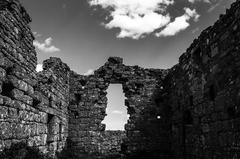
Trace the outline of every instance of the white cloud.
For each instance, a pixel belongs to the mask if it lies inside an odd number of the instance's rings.
[[[113,112],[112,110],[112,114],[123,114],[123,112],[118,110],[114,110]]]
[[[121,38],[129,37],[134,39],[138,39],[150,34],[156,30],[162,28],[167,25],[170,21],[170,15],[166,13],[166,8],[174,3],[174,0],[90,0],[89,3],[92,6],[96,6],[98,5],[105,9],[111,8],[110,14],[111,20],[107,23],[104,24],[107,29],[120,28],[120,33],[116,37]]]
[[[174,4],[174,0],[89,0],[89,4],[92,6],[100,6],[104,9],[109,10],[110,14],[106,19],[110,19],[108,22],[104,23],[105,28],[108,29],[118,28],[120,31],[117,36],[119,38],[124,38],[128,37],[133,39],[137,39],[142,38],[152,33],[155,33],[155,36],[159,37],[162,36],[174,36],[179,32],[186,29],[190,24],[190,20],[193,19],[196,23],[200,16],[196,11],[197,10],[192,10],[188,8],[184,8],[185,12],[182,16],[176,17],[174,21],[171,21],[171,17],[167,10],[168,6]],[[198,1],[202,1],[207,3],[211,3],[210,0],[187,0],[192,3]],[[161,32],[156,33],[157,30]]]
[[[36,38],[41,37],[43,35],[38,33],[38,32],[33,32],[33,34],[35,37]]]
[[[48,38],[42,43],[41,43],[37,40],[34,41],[33,44],[35,47],[41,51],[48,53],[51,53],[60,51],[61,50],[53,45],[52,44],[53,39],[50,37]]]
[[[187,0],[191,3],[200,2],[211,3],[211,1],[209,0]]]
[[[190,21],[191,17],[195,22],[199,20],[200,15],[197,13],[195,9],[193,10],[192,10],[188,8],[184,8],[185,12],[182,16],[176,17],[174,21],[168,24],[163,30],[158,33],[154,34],[158,37],[167,36],[171,36],[175,35],[181,31],[184,30],[190,26],[189,20]]]
[[[38,72],[43,71],[43,64],[37,64],[36,71]]]
[[[89,69],[86,73],[83,74],[86,76],[93,75],[94,74],[94,70],[93,69]]]
[[[198,21],[200,16],[196,11],[196,9],[190,10],[192,9],[186,8],[184,8],[185,12],[185,15],[189,17],[190,18],[188,19],[193,18],[196,23]]]

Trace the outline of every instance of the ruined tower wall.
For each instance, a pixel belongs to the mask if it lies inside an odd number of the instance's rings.
[[[154,93],[160,86],[159,80],[163,78],[165,71],[154,69],[144,69],[137,66],[128,66],[124,65],[121,58],[113,57],[108,59],[107,63],[94,72],[94,74],[89,76],[83,76],[72,73],[70,85],[70,101],[69,138],[73,143],[73,147],[82,151],[104,153],[111,149],[111,142],[108,150],[102,146],[105,144],[103,134],[106,126],[101,123],[106,115],[107,100],[106,91],[110,84],[118,83],[123,85],[123,91],[126,98],[125,103],[130,117],[127,124],[125,125],[126,137],[123,142],[125,149],[125,153],[132,153],[142,151],[150,152],[151,151],[164,151],[163,148],[169,148],[168,135],[165,128],[167,124],[157,118],[160,107],[158,107],[154,98]]]
[[[51,58],[44,61],[43,64],[43,71],[37,74],[38,82],[36,87],[35,92],[38,92],[37,97],[40,98],[41,103],[38,104],[37,108],[41,111],[46,112],[47,118],[47,122],[45,126],[47,126],[47,135],[46,144],[48,151],[53,152],[60,151],[66,146],[66,142],[68,135],[68,121],[69,115],[68,117],[69,94],[69,87],[70,71],[69,67],[58,58]]]
[[[17,0],[2,0],[0,3],[0,130],[0,150],[10,147],[13,144],[19,142],[24,142],[31,146],[36,146],[46,153],[54,154],[55,151],[60,151],[65,144],[67,133],[68,114],[67,110],[69,89],[64,82],[70,78],[64,75],[70,70],[64,64],[58,65],[61,68],[53,67],[48,62],[56,62],[50,59],[44,63],[44,71],[40,73],[36,72],[37,59],[35,49],[33,45],[34,38],[29,26],[31,19],[25,10]],[[58,72],[57,69],[62,70],[66,68],[67,71]],[[64,76],[64,80],[63,80],[58,76]]]
[[[231,9],[226,11],[226,15],[221,15],[219,20],[211,27],[202,32],[198,39],[196,39],[183,55],[180,57],[179,64],[172,68],[165,81],[166,88],[169,94],[169,103],[172,109],[172,148],[176,158],[180,158],[198,159],[203,158],[205,159],[220,158],[224,159],[229,158],[234,159],[240,157],[239,151],[240,141],[240,65],[240,16],[240,0],[231,5]]]

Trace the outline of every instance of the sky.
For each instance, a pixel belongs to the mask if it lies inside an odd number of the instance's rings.
[[[108,104],[107,106],[106,113],[107,115],[102,123],[105,124],[106,124],[106,130],[124,130],[124,126],[127,122],[128,118],[127,112],[127,108],[128,107],[124,106],[125,97],[123,93],[122,85],[120,84],[110,84],[110,85],[107,91]]]
[[[36,39],[34,42],[38,55],[38,70],[41,70],[41,65],[42,61],[52,56],[61,58],[63,62],[67,63],[71,69],[78,73],[87,75],[104,64],[110,56],[118,56],[123,58],[126,65],[137,65],[147,68],[159,68],[164,69],[169,68],[178,63],[178,58],[190,45],[195,38],[197,38],[201,31],[213,24],[218,18],[220,14],[224,14],[226,9],[236,0],[20,0],[32,18],[31,28],[35,35]],[[112,96],[114,101],[114,96],[119,96],[123,92],[116,91],[119,87],[116,86],[109,89],[110,92],[114,92]],[[119,105],[114,114],[122,115],[116,111],[122,112],[126,109],[120,102],[114,102]],[[114,121],[122,121],[126,119],[118,120],[114,119]],[[120,128],[116,125],[116,129]]]

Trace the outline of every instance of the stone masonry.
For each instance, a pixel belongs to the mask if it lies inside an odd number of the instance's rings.
[[[44,152],[53,155],[57,151],[61,151],[65,144],[66,138],[68,134],[68,115],[67,108],[69,104],[69,84],[68,84],[70,69],[58,59],[52,59],[44,61],[44,71],[38,74],[35,70],[37,62],[36,52],[33,43],[34,38],[32,33],[28,24],[31,20],[29,16],[19,2],[15,0],[1,0],[0,3],[0,150],[11,146],[11,144],[18,142],[25,142],[32,146],[36,146]]]
[[[172,112],[171,121],[172,119],[172,149],[177,157],[193,159],[211,159],[215,158],[222,159],[236,159],[240,158],[240,18],[240,2],[239,0],[232,4],[231,9],[226,10],[226,15],[221,15],[219,20],[212,26],[203,31],[199,37],[191,45],[187,50],[180,58],[179,63],[171,69],[165,81],[166,89],[169,94],[169,99],[168,106],[171,106]]]
[[[138,66],[128,66],[123,64],[123,59],[118,57],[110,57],[104,65],[95,71],[93,75],[85,76],[77,74],[58,58],[52,57],[43,62],[43,71],[36,73],[37,57],[33,43],[34,37],[29,26],[31,19],[18,0],[0,0],[0,151],[18,142],[24,142],[31,146],[36,147],[48,155],[53,156],[67,146],[71,150],[81,153],[89,153],[107,157],[116,154],[131,156],[135,154],[151,154],[151,158],[162,159],[240,159],[240,0],[237,0],[215,24],[203,31],[180,58],[178,64],[167,70],[157,69],[145,69]],[[122,84],[125,97],[125,105],[130,117],[125,126],[125,131],[105,131],[105,125],[101,123],[106,115],[107,99],[106,94],[109,84]]]
[[[144,69],[137,66],[127,66],[123,64],[123,60],[118,57],[111,57],[104,65],[94,72],[94,74],[89,76],[82,76],[72,72],[70,83],[69,128],[69,138],[73,144],[73,148],[81,150],[85,152],[100,152],[101,143],[99,144],[105,129],[105,125],[101,124],[101,123],[106,115],[107,99],[106,95],[107,95],[106,91],[110,83],[118,83],[123,85],[123,91],[126,97],[125,104],[130,116],[128,122],[125,126],[126,134],[127,137],[124,143],[127,146],[126,153],[132,153],[136,151],[162,151],[161,145],[165,145],[165,148],[170,147],[170,143],[168,139],[168,132],[165,132],[166,122],[157,118],[159,110],[154,95],[159,86],[159,90],[163,87],[161,82],[167,71],[155,69]]]

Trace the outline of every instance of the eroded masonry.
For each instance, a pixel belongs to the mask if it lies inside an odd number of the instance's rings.
[[[211,159],[215,158],[230,159],[240,159],[240,1],[237,0],[215,24],[203,31],[180,58],[179,63],[169,70],[155,69],[146,69],[136,66],[126,66],[120,57],[110,57],[104,65],[95,71],[93,75],[87,76],[80,75],[74,72],[58,58],[51,58],[43,62],[43,71],[36,73],[37,58],[33,43],[34,37],[29,26],[31,19],[18,0],[0,0],[0,151],[18,142],[25,142],[30,146],[36,147],[48,155],[53,156],[67,146],[74,151],[101,155],[106,156],[113,154],[121,154],[128,156],[135,154],[146,154],[158,159]],[[106,115],[107,100],[106,91],[109,85],[114,83],[121,84],[126,98],[125,103],[130,117],[125,127],[125,131],[105,131],[105,125],[101,123]]]

